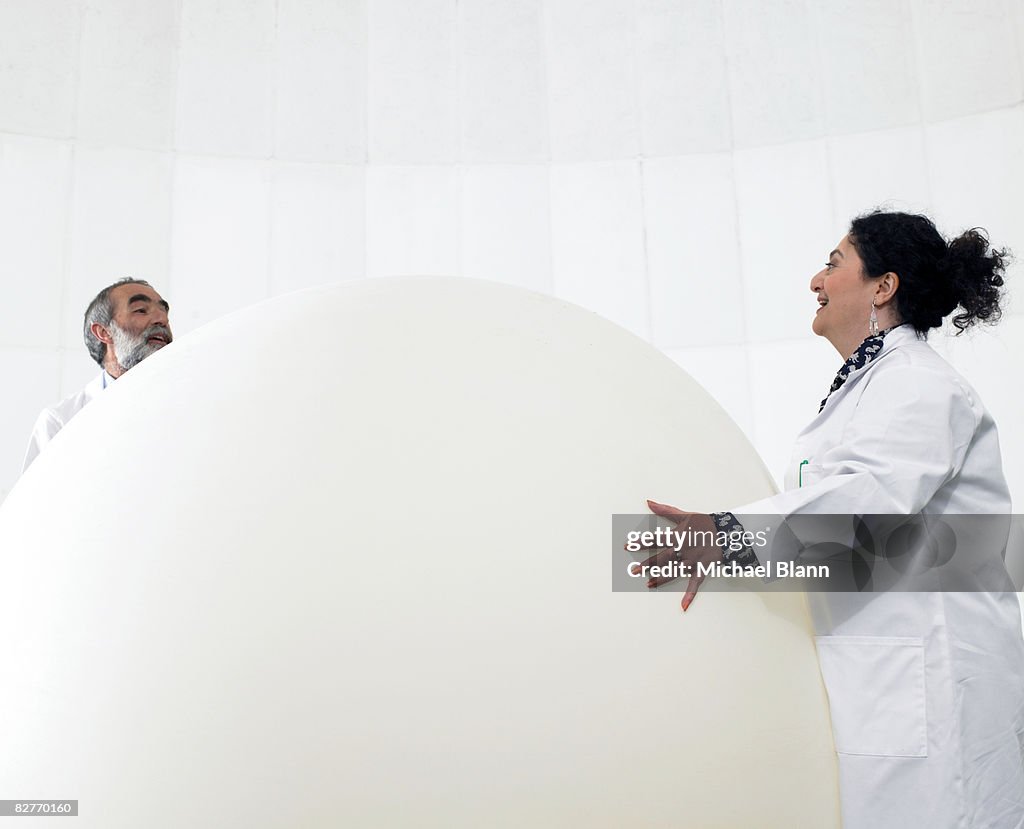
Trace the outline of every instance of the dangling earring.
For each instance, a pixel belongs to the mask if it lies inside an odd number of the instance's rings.
[[[879,332],[878,318],[877,317],[875,304],[875,300],[873,297],[871,311],[869,319],[869,332],[870,336],[877,336]]]

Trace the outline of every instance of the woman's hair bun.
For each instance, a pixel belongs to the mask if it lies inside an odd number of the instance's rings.
[[[949,281],[956,304],[964,310],[953,317],[953,324],[960,332],[976,322],[998,322],[1002,312],[1000,304],[1004,282],[1003,273],[1009,257],[1007,251],[990,249],[989,241],[982,228],[971,228],[949,243],[946,256],[937,263],[937,270]]]
[[[992,249],[984,231],[979,228],[969,229],[947,244],[930,219],[922,215],[877,210],[852,220],[849,237],[862,260],[865,277],[876,278],[889,271],[897,274],[900,280],[895,299],[900,318],[922,333],[941,325],[944,318],[961,309],[952,319],[959,333],[977,322],[996,322],[1000,318],[1004,270],[1010,258],[1009,251]]]

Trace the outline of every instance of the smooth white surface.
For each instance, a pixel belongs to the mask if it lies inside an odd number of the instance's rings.
[[[91,0],[83,9],[81,32],[80,77],[78,93],[78,134],[87,140],[104,143],[165,149],[172,149],[176,85],[176,55],[180,31],[178,16],[180,4],[153,0]]]
[[[910,0],[920,45],[920,72],[925,116],[933,121],[989,110],[1019,103],[1021,99],[1021,44],[1014,42],[1012,11],[1021,4],[1015,0]],[[950,54],[956,54],[956,61],[950,61]]]
[[[275,99],[275,149],[277,157],[307,161],[361,163],[366,159],[366,6],[361,0],[327,3],[316,0],[280,0],[277,4]]]
[[[844,134],[863,131],[867,123],[874,129],[918,123],[920,118],[916,66],[917,50],[906,46],[913,41],[912,19],[907,0],[832,0],[826,3],[810,3],[811,14],[816,18],[817,46],[824,85],[823,103],[828,132]]]
[[[829,179],[832,191],[833,213],[836,218],[857,216],[874,206],[884,204],[888,209],[915,212],[927,211],[930,202],[928,166],[924,130],[919,126],[835,136],[828,139]]]
[[[273,143],[274,88],[273,79],[276,13],[275,0],[223,0],[214,4],[202,0],[180,0],[181,16],[177,76],[176,147],[189,152],[265,157],[271,154]]]
[[[75,102],[81,8],[77,3],[68,4],[65,0],[43,0],[33,3],[0,3],[0,53],[4,56],[0,82],[0,130],[44,136],[72,136],[75,131]]]
[[[746,331],[744,312],[735,299],[743,295],[739,254],[735,185],[732,154],[718,154],[695,157],[651,159],[642,167],[645,222],[645,245],[650,285],[653,339],[663,347],[728,345],[742,342]]]
[[[612,594],[610,534],[611,513],[641,511],[646,496],[703,509],[767,495],[773,488],[761,461],[720,408],[677,367],[642,341],[588,312],[552,299],[487,282],[424,279],[363,282],[287,295],[235,314],[177,341],[121,378],[59,434],[0,509],[0,631],[6,678],[0,689],[0,778],[11,791],[63,792],[80,800],[79,826],[558,826],[837,826],[836,773],[825,701],[801,595],[703,592],[684,618],[677,593]]]
[[[669,349],[665,353],[679,365],[726,410],[745,434],[754,434],[753,409],[750,390],[750,371],[746,350],[740,346],[729,347],[713,346],[707,348]]]
[[[463,168],[460,184],[462,225],[460,258],[463,273],[468,276],[492,279],[547,293],[552,290],[551,233],[548,168],[544,165],[479,165]]]
[[[458,272],[459,194],[459,171],[451,166],[396,166],[378,165],[369,169],[366,181],[366,275],[375,277],[395,274],[406,275],[417,273],[436,275]]]
[[[73,343],[69,348],[58,351],[57,356],[59,363],[59,393],[48,397],[56,402],[65,398],[81,390],[99,371],[99,367],[94,361],[82,361],[80,351],[82,347]],[[33,417],[40,413],[33,411]]]
[[[549,157],[547,110],[545,96],[544,45],[540,0],[462,0],[458,3],[460,119],[461,157],[465,162],[543,162]]]
[[[668,0],[640,0],[637,5],[635,59],[638,73],[642,143],[645,157],[719,151],[731,149],[731,129],[730,102],[720,3],[715,0],[689,0],[685,3]]]
[[[270,222],[271,167],[261,162],[234,160],[227,164],[210,158],[194,157],[178,159],[174,183],[174,215],[171,285],[165,287],[156,285],[172,304],[171,327],[188,330],[239,307],[239,297],[264,298],[268,293],[271,245]]]
[[[371,162],[388,164],[417,163],[451,163],[457,159],[457,68],[454,24],[457,17],[455,0],[423,0],[414,4],[401,0],[375,0],[368,9],[368,152]]]
[[[828,35],[815,31],[809,3],[802,0],[784,0],[776,4],[764,3],[759,0],[723,0],[725,52],[728,67],[734,146],[742,148],[803,140],[820,136],[824,128],[824,91],[820,84],[821,65],[817,40]],[[786,21],[784,25],[774,24],[781,17]]]
[[[1024,181],[1024,107],[1016,107],[931,125],[926,128],[927,153],[933,169],[932,182],[933,209],[956,233],[967,227],[980,225],[988,230],[994,244],[1012,247],[1019,259],[1024,253],[1024,204],[1016,194],[1016,181]],[[992,176],[973,174],[980,164],[996,173]],[[1022,303],[1017,301],[1017,311],[1022,310]]]
[[[8,301],[0,304],[6,312],[0,330],[0,345],[42,347],[58,341],[61,282],[52,276],[62,272],[66,253],[68,195],[71,187],[72,153],[67,146],[42,140],[17,138],[4,141],[0,149],[0,285],[8,294]]]
[[[552,263],[555,294],[561,298],[587,306],[641,336],[650,337],[650,299],[646,291],[642,180],[639,162],[617,162],[582,165],[559,165],[552,168],[550,176],[551,200]]]
[[[341,166],[291,164],[277,166],[271,188],[271,291],[278,293],[346,279],[361,278],[365,272],[365,169],[361,166]]]
[[[785,340],[809,330],[813,316],[808,306],[816,302],[809,286],[811,277],[823,267],[829,252],[845,233],[849,219],[832,219],[829,199],[827,152],[823,139],[809,142],[738,151],[735,155],[735,170],[740,256],[748,341],[759,342]],[[731,306],[719,309],[722,314],[735,315],[740,310]],[[779,204],[784,198],[787,209],[779,210]],[[775,274],[777,278],[767,279],[766,274]],[[825,389],[832,380],[828,375]]]
[[[633,35],[633,9],[615,0],[546,0],[545,5],[545,29],[547,44],[547,68],[551,154],[554,161],[601,161],[635,156],[640,150],[637,91]]]

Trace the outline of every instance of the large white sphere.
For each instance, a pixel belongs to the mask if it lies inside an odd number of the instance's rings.
[[[703,592],[683,617],[677,593],[612,593],[611,514],[643,511],[646,497],[707,511],[770,493],[770,478],[740,431],[693,381],[645,343],[595,315],[558,301],[499,285],[461,279],[376,280],[283,296],[213,323],[145,361],[75,418],[30,469],[0,510],[0,780],[6,797],[79,798],[79,827],[290,826],[720,826],[837,827],[836,775],[826,704],[801,595]]]

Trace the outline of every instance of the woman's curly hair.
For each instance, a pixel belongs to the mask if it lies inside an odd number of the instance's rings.
[[[889,271],[899,275],[899,285],[895,297],[900,319],[921,333],[940,326],[944,318],[958,309],[963,309],[952,318],[959,333],[977,322],[995,323],[1001,316],[1003,275],[1010,258],[1008,250],[991,248],[984,230],[972,227],[947,244],[930,219],[921,215],[877,210],[852,220],[849,236],[861,259],[866,277],[877,278]]]

